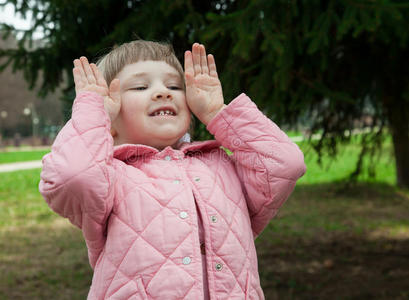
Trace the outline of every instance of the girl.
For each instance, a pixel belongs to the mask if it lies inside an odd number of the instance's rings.
[[[254,239],[264,228],[293,190],[296,180],[306,172],[302,153],[276,125],[262,114],[244,93],[225,106],[213,56],[206,54],[204,46],[195,43],[190,51],[185,51],[185,72],[181,67],[170,46],[146,41],[135,41],[121,46],[108,53],[97,65],[88,63],[85,57],[75,60],[73,72],[77,96],[73,104],[72,118],[61,131],[53,145],[51,153],[44,157],[40,186],[40,190],[50,207],[82,230],[88,248],[89,260],[94,273],[88,299],[264,299],[260,285]],[[216,140],[189,143],[188,136],[191,113],[195,114],[214,136]],[[225,147],[234,154],[226,155]]]

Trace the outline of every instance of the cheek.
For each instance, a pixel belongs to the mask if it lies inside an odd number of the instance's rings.
[[[189,126],[193,115],[192,114],[187,106],[186,106],[183,111],[183,115],[185,124],[188,126]]]
[[[184,111],[188,114],[190,115],[191,113],[188,105],[186,101],[186,99],[184,96],[183,99],[181,107],[183,110]]]
[[[128,97],[123,97],[121,100],[121,108],[120,110],[122,115],[125,116],[131,116],[137,114],[144,113],[145,111],[145,107],[142,102],[143,101],[135,101],[135,99],[131,99]]]
[[[184,94],[181,100],[180,109],[180,113],[184,113],[183,114],[185,120],[185,124],[188,128],[189,126],[191,121],[192,115],[186,101],[186,96],[185,98]]]

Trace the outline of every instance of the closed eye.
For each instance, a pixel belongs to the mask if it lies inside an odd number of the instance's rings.
[[[148,88],[144,86],[140,86],[138,87],[133,87],[129,89],[132,90],[136,90],[140,91],[145,90]]]
[[[168,88],[172,90],[180,90],[182,89],[178,86],[169,86]]]

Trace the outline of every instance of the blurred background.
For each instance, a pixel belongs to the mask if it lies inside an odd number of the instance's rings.
[[[85,299],[93,273],[88,264],[86,247],[80,231],[49,210],[38,191],[42,155],[49,152],[55,136],[69,118],[75,94],[72,73],[72,60],[84,55],[94,62],[115,46],[138,38],[172,43],[181,63],[184,53],[195,42],[203,43],[215,57],[227,104],[242,92],[248,94],[263,112],[283,129],[304,151],[308,172],[298,183],[294,192],[276,217],[256,241],[261,281],[267,299],[409,299],[409,9],[409,1],[399,0],[229,0],[207,1],[185,0],[94,0],[59,1],[53,0],[0,0],[0,284],[0,299]],[[204,126],[196,122],[195,141],[211,138]]]

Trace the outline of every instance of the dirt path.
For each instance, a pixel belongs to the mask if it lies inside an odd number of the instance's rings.
[[[42,166],[42,161],[40,160],[36,161],[32,161],[20,162],[12,163],[0,164],[0,173],[5,172],[9,172],[23,170],[30,169],[41,168]]]

